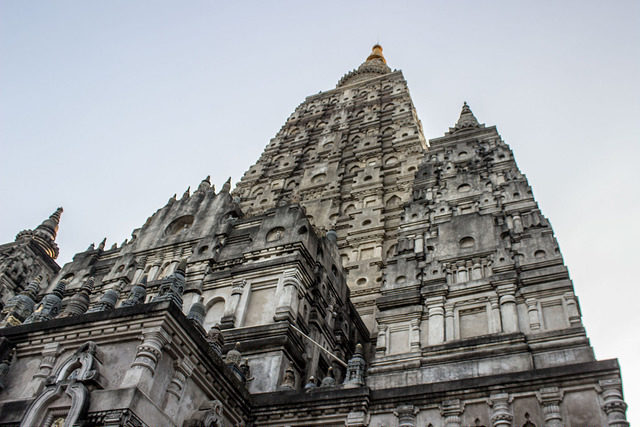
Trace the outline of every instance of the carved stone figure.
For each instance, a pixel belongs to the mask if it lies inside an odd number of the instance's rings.
[[[292,363],[289,363],[289,364],[285,370],[281,386],[281,388],[291,389],[295,389],[295,371]]]

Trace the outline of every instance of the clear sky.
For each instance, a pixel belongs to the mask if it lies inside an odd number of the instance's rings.
[[[74,254],[106,236],[108,246],[126,238],[173,195],[199,183],[208,174],[218,189],[229,175],[235,184],[305,96],[333,88],[341,76],[364,61],[374,43],[380,41],[390,67],[403,70],[428,139],[442,135],[456,120],[466,99],[480,121],[497,127],[513,151],[543,211],[553,225],[579,297],[585,325],[598,359],[620,358],[630,421],[640,422],[640,311],[637,306],[640,199],[640,1],[321,1],[235,1],[2,1],[0,5],[0,242],[11,242],[19,230],[35,227],[61,204],[65,208],[59,233],[60,263],[68,262]]]

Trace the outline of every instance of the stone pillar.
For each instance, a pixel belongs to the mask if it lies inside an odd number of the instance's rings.
[[[295,321],[297,314],[299,302],[299,293],[301,288],[301,284],[297,276],[297,270],[292,270],[290,271],[284,271],[283,278],[282,289],[279,298],[278,305],[275,312],[274,321],[285,320]]]
[[[443,306],[444,302],[444,297],[435,297],[427,299],[425,303],[428,311],[428,329],[429,345],[435,345],[444,342],[444,323],[443,325],[444,310]]]
[[[385,356],[387,348],[387,333],[388,329],[386,325],[382,324],[378,324],[378,330],[376,346],[376,356],[381,357]]]
[[[550,387],[548,388],[542,388],[537,395],[539,401],[541,405],[544,416],[545,427],[563,427],[564,425],[562,418],[560,407],[560,403],[562,400],[563,396],[557,387]]]
[[[502,332],[501,316],[500,309],[499,300],[497,296],[493,296],[489,298],[491,310],[491,319],[490,323],[491,333],[498,333]]]
[[[170,383],[166,390],[166,400],[165,409],[167,413],[171,418],[175,418],[179,405],[187,379],[191,376],[194,366],[190,360],[186,358],[174,362],[174,373]]]
[[[126,387],[137,386],[145,392],[149,392],[151,384],[158,362],[162,355],[162,350],[171,340],[171,336],[161,327],[153,327],[143,331],[142,343],[137,348],[137,352],[134,360],[124,376],[121,386]]]
[[[398,427],[416,427],[416,416],[419,411],[419,409],[409,404],[402,404],[397,407],[393,413],[398,419]]]
[[[228,329],[236,327],[236,313],[246,284],[246,280],[239,280],[232,283],[232,289],[231,294],[225,308],[220,324],[222,329]]]
[[[515,296],[516,286],[512,284],[498,286],[497,291],[500,298],[500,308],[502,320],[502,327],[504,332],[518,332],[519,330],[517,311]]]
[[[527,307],[529,320],[529,327],[531,331],[536,331],[540,329],[540,320],[537,300],[534,298],[527,298],[525,301]]]
[[[461,416],[464,410],[464,408],[459,398],[454,400],[449,400],[442,402],[440,409],[441,414],[444,418],[444,427],[461,427]]]
[[[411,351],[420,351],[420,325],[419,327],[420,321],[417,319],[415,319],[410,322],[410,329],[409,333],[410,347]]]
[[[570,326],[580,326],[581,322],[580,315],[576,298],[573,292],[567,292],[563,295],[567,309],[568,318]]]
[[[32,379],[27,386],[25,390],[25,396],[34,396],[41,392],[46,380],[51,374],[54,365],[58,355],[60,354],[61,350],[59,343],[46,343],[42,351],[42,358],[38,370],[34,375]]]
[[[445,319],[445,337],[446,341],[451,341],[457,338],[455,331],[454,324],[454,303],[448,303],[444,305]]]
[[[155,261],[150,270],[148,274],[148,281],[152,281],[156,279],[160,268],[161,266],[161,262],[159,261]]]
[[[606,380],[601,380],[599,384],[602,390],[601,393],[603,404],[602,408],[607,417],[608,427],[625,427],[629,426],[629,422],[626,419],[626,414],[627,404],[623,401],[621,380],[617,378],[616,379]]]
[[[513,415],[510,408],[509,395],[506,393],[495,393],[490,396],[488,403],[491,408],[491,422],[493,427],[512,427]]]

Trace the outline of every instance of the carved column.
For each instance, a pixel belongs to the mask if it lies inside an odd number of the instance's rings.
[[[497,296],[493,296],[489,298],[491,310],[491,320],[490,325],[491,329],[491,333],[498,333],[502,332],[501,316],[499,300]]]
[[[394,414],[398,419],[398,427],[416,427],[416,416],[419,411],[419,409],[409,404],[403,404],[398,406],[394,412]]]
[[[531,331],[536,331],[540,329],[540,319],[539,315],[537,299],[533,298],[529,298],[525,300],[527,308],[529,320],[529,326]]]
[[[227,303],[225,307],[224,313],[221,320],[221,328],[226,329],[234,328],[236,323],[236,315],[246,282],[245,280],[237,280],[232,283],[232,287],[231,294]]]
[[[516,286],[512,284],[508,285],[504,285],[498,286],[497,291],[500,298],[500,308],[502,320],[502,327],[504,332],[519,332],[517,310],[515,296]]]
[[[161,327],[154,327],[143,331],[142,343],[137,348],[137,352],[134,360],[123,378],[122,383],[122,387],[133,386],[137,386],[144,391],[148,393],[159,360],[162,354],[162,350],[171,340],[171,336]]]
[[[580,326],[581,322],[580,315],[576,298],[573,292],[567,292],[563,295],[567,309],[568,319],[571,326]]]
[[[602,390],[601,393],[603,404],[602,408],[607,417],[608,427],[625,427],[629,426],[629,422],[626,419],[626,414],[627,404],[623,401],[621,380],[616,378],[611,380],[601,380],[599,384]]]
[[[292,270],[284,272],[283,277],[282,289],[274,317],[276,321],[289,319],[291,321],[295,321],[297,314],[299,302],[299,294],[301,286],[299,279],[298,279],[296,270]]]
[[[51,374],[54,365],[58,355],[60,354],[61,350],[59,343],[49,343],[44,345],[42,353],[42,358],[38,370],[34,375],[33,378],[27,386],[25,392],[25,396],[33,396],[41,392],[46,380]]]
[[[185,358],[174,362],[174,373],[170,383],[166,390],[166,403],[165,407],[168,415],[173,418],[175,417],[187,380],[193,372],[194,366],[190,360]]]
[[[542,407],[543,413],[544,415],[545,427],[562,427],[564,426],[561,413],[560,406],[563,396],[557,387],[551,387],[547,388],[542,388],[538,394],[538,399]]]
[[[454,325],[454,303],[448,303],[444,305],[445,319],[445,337],[446,341],[451,341],[456,339]]]
[[[443,306],[444,302],[444,297],[434,297],[432,298],[427,298],[426,303],[425,302],[428,312],[428,329],[429,345],[439,344],[444,342],[444,323],[443,325],[444,310]]]
[[[491,395],[488,404],[492,407],[491,416],[491,422],[493,427],[512,427],[513,415],[510,408],[509,397],[508,393],[496,393]]]
[[[449,400],[442,402],[440,410],[441,413],[444,418],[444,427],[461,427],[461,416],[464,409],[462,403],[458,398],[453,400]]]

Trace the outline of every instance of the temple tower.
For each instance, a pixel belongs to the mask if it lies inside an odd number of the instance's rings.
[[[414,176],[427,147],[423,132],[402,73],[389,68],[379,45],[375,45],[370,56],[356,69],[342,77],[335,88],[306,98],[267,146],[255,165],[246,172],[234,191],[234,195],[240,197],[243,213],[254,214],[272,208],[280,203],[298,202],[305,208],[309,220],[321,231],[335,230],[344,268],[348,271],[347,281],[351,291],[351,298],[370,331],[375,329],[375,305],[383,281],[386,261],[395,248],[403,203],[410,201]]]

